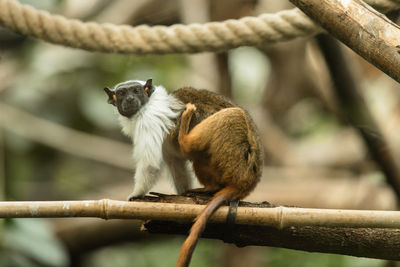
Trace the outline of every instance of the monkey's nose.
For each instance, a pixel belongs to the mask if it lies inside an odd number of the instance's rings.
[[[127,101],[132,102],[134,100],[134,96],[130,95],[129,94],[126,98]]]

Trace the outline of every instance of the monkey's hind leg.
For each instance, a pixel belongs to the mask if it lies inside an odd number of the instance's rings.
[[[192,116],[194,112],[193,105],[189,103],[184,113],[182,114],[180,130],[178,139],[181,151],[184,156],[190,156],[191,153],[196,152],[200,152],[208,147],[212,142],[217,142],[216,146],[217,145],[223,145],[218,141],[226,141],[220,138],[216,139],[217,133],[223,133],[225,136],[228,130],[230,129],[226,129],[229,122],[229,115],[237,115],[238,111],[241,117],[242,113],[239,108],[229,108],[223,109],[219,111],[208,117],[196,125],[189,131],[189,127]],[[220,123],[223,122],[227,119],[227,123]]]
[[[186,156],[190,151],[190,149],[187,149],[187,145],[189,141],[188,138],[189,129],[191,120],[193,115],[196,110],[196,106],[190,103],[188,103],[187,102],[185,111],[182,113],[181,122],[178,138],[178,140],[182,154]]]
[[[211,140],[212,136],[211,132],[214,130],[212,126],[214,126],[213,118],[215,114],[209,117],[198,124],[194,128],[189,131],[190,123],[193,115],[196,110],[195,105],[189,103],[186,105],[186,109],[183,113],[181,119],[180,132],[179,130],[178,140],[180,147],[181,153],[186,157],[190,157],[193,152],[197,152],[205,149]]]

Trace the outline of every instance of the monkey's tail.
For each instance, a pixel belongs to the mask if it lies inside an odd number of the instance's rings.
[[[211,200],[195,220],[195,222],[191,228],[188,238],[185,241],[182,247],[180,254],[178,258],[177,267],[188,267],[195,247],[197,243],[199,237],[205,229],[206,224],[208,220],[214,213],[225,201],[229,201],[237,198],[238,190],[231,186],[227,186],[215,194]]]

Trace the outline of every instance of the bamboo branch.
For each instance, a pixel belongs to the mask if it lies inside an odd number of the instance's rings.
[[[360,0],[289,0],[294,4],[331,34],[344,43],[365,59],[380,69],[395,80],[400,82],[400,55],[397,48],[400,44],[400,27],[389,20],[383,15],[379,13]]]
[[[354,256],[392,260],[400,260],[400,229],[342,228],[335,228],[312,226],[288,227],[280,230],[272,227],[241,225],[235,225],[232,232],[228,232],[226,224],[208,224],[202,237],[207,238],[219,239],[225,242],[234,244],[240,247],[253,245],[260,246],[268,246],[285,248],[313,252],[331,253]],[[187,235],[190,228],[191,224],[180,224],[172,222],[149,221],[144,226],[145,230],[153,234],[180,234]]]
[[[54,217],[58,218],[63,217],[96,217],[106,219],[120,219],[161,220],[184,222],[192,222],[195,217],[204,209],[203,205],[171,203],[147,202],[130,202],[105,199],[101,200],[67,201],[42,201],[0,202],[0,218],[25,218]],[[280,229],[296,226],[352,227],[385,228],[400,228],[400,211],[375,211],[320,209],[294,208],[280,206],[272,207],[268,204],[254,204],[251,206],[242,206],[237,209],[236,224],[256,225],[274,227]],[[221,223],[225,223],[228,212],[228,206],[221,207],[211,218],[209,222]],[[175,197],[179,199],[180,195]]]

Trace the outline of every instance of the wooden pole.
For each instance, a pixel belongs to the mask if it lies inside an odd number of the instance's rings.
[[[148,202],[131,202],[106,199],[100,200],[64,201],[0,202],[0,218],[78,217],[96,217],[106,219],[129,219],[152,220],[159,220],[183,222],[192,222],[197,215],[202,211],[205,205],[170,203]],[[280,206],[276,207],[263,207],[263,204],[258,204],[257,207],[239,207],[237,211],[236,224],[268,226],[280,229],[295,226],[352,227],[385,228],[400,228],[400,211],[376,211],[320,209],[294,208]],[[225,223],[228,212],[228,207],[223,205],[211,218],[210,222]]]
[[[380,69],[395,80],[400,82],[400,56],[399,52],[400,42],[400,27],[392,22],[384,16],[360,0],[289,0],[331,34],[349,47],[365,59]]]

